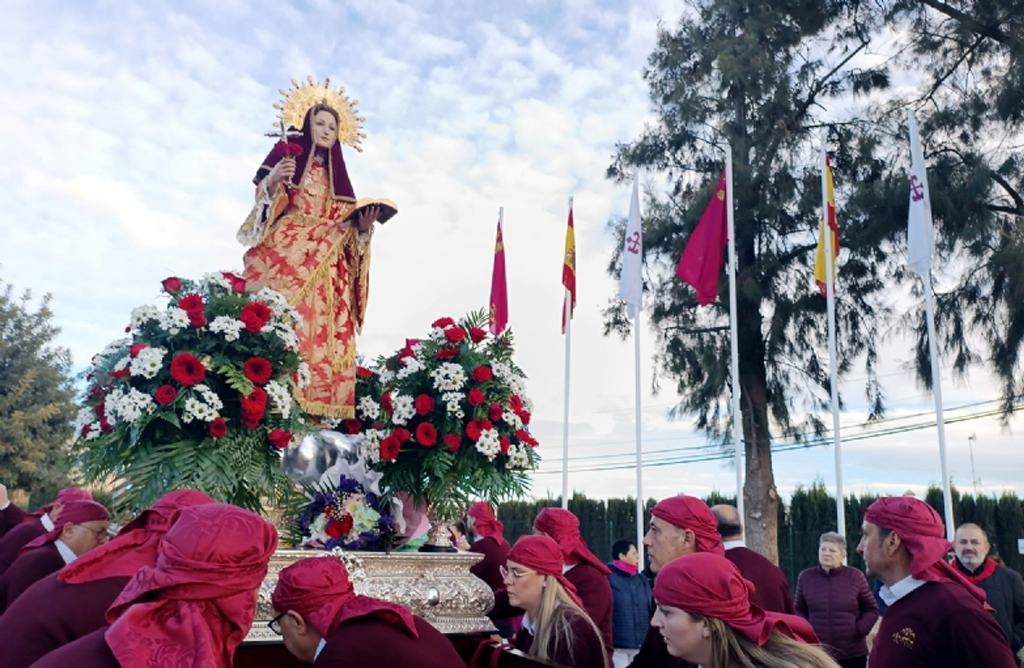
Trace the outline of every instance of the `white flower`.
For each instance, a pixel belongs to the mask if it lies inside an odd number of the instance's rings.
[[[310,366],[305,362],[301,362],[298,367],[297,372],[297,386],[301,389],[309,386],[312,381]]]
[[[190,325],[188,314],[185,310],[177,307],[170,307],[159,315],[158,323],[160,328],[172,335],[176,335],[184,328]]]
[[[86,425],[91,423],[94,415],[94,410],[88,407],[82,407],[78,413],[74,424],[73,422],[76,433],[80,433],[81,429]]]
[[[365,458],[368,463],[373,464],[380,462],[380,443],[386,434],[382,430],[370,429],[364,432],[363,452]]]
[[[205,384],[197,384],[192,389],[201,395],[203,401],[207,404],[215,411],[219,411],[223,408],[223,404],[218,395],[214,392]]]
[[[534,410],[534,405],[531,399],[521,394],[520,393],[520,397],[523,403],[524,409],[528,412],[532,414]]]
[[[101,427],[99,422],[89,424],[90,428],[85,440],[89,441],[93,440],[97,438],[101,435]]]
[[[434,381],[435,388],[440,392],[449,392],[458,390],[462,388],[466,381],[466,377],[465,372],[461,365],[450,363],[444,363],[437,368],[431,371],[430,374]]]
[[[142,376],[147,379],[151,379],[155,377],[162,367],[163,359],[167,352],[164,348],[147,347],[140,351],[130,364],[130,374],[133,376]]]
[[[399,380],[404,379],[413,374],[424,369],[424,366],[422,362],[414,357],[410,356],[402,359],[403,366],[404,367],[397,372],[396,376]]]
[[[293,402],[291,394],[285,386],[275,381],[271,380],[265,386],[266,392],[273,402],[277,411],[286,419],[289,417]]]
[[[501,448],[499,435],[495,429],[489,429],[482,432],[480,437],[476,443],[476,449],[483,454],[492,462],[500,452]]]
[[[150,305],[143,305],[132,310],[130,323],[133,330],[152,320],[158,320],[160,316],[160,311],[156,306]],[[102,356],[108,351],[105,351],[100,355]]]
[[[228,290],[232,290],[232,283],[220,272],[205,273],[200,281],[207,286],[215,285]]]
[[[508,465],[512,468],[527,468],[530,463],[526,448],[527,446],[520,444],[513,444],[510,448],[508,455]]]
[[[187,423],[197,420],[209,422],[219,417],[218,413],[213,408],[193,397],[189,397],[185,401],[182,420]]]
[[[522,429],[523,425],[522,421],[517,414],[507,409],[503,411],[502,419],[516,430]]]
[[[132,360],[131,355],[126,355],[119,360],[112,369],[112,371],[119,371],[123,370],[128,367]]]
[[[384,385],[388,384],[395,378],[395,373],[391,371],[386,369],[379,370],[379,376],[380,382]]]
[[[362,419],[371,420],[376,420],[380,414],[380,405],[369,396],[363,396],[358,403],[357,409]]]
[[[290,325],[280,322],[273,325],[268,324],[264,329],[272,326],[274,332],[282,341],[286,347],[294,351],[298,351],[299,343],[298,336]]]
[[[342,418],[326,417],[322,417],[318,419],[321,423],[321,424],[329,429],[333,429],[337,427],[342,422]]]
[[[420,355],[423,347],[421,343],[418,343],[410,347],[415,356],[418,358]]]
[[[244,328],[246,324],[239,320],[226,316],[218,316],[207,326],[211,332],[223,334],[226,341],[231,342],[238,340],[241,332]]]
[[[116,390],[110,393],[105,402],[105,413],[109,423],[113,422],[111,418],[116,418],[136,426],[143,416],[151,413],[157,408],[153,397],[134,388],[129,388],[126,393]]]
[[[415,403],[412,397],[395,393],[392,398],[393,405],[392,422],[398,425],[403,425],[415,415]]]
[[[446,340],[444,329],[436,327],[433,327],[429,333],[428,338],[436,342],[440,342]]]

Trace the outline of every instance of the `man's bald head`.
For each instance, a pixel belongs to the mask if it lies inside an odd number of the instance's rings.
[[[717,521],[718,531],[723,541],[736,540],[742,540],[743,528],[737,508],[734,506],[726,504],[719,504],[710,508]]]

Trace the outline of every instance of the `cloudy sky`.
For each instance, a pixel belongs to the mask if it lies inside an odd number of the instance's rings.
[[[5,4],[6,37],[0,44],[0,134],[8,147],[0,175],[9,202],[1,215],[0,277],[20,288],[54,295],[53,309],[77,368],[122,331],[132,307],[157,299],[160,279],[170,275],[197,277],[210,270],[240,268],[242,250],[233,235],[251,206],[251,177],[269,147],[279,89],[308,75],[347,87],[366,119],[364,153],[347,153],[350,174],[358,195],[387,197],[397,202],[402,213],[375,235],[369,320],[358,346],[369,357],[392,351],[444,314],[456,316],[487,305],[496,212],[504,205],[511,321],[537,413],[533,426],[546,456],[532,488],[537,496],[560,492],[564,341],[559,333],[560,275],[568,196],[575,198],[579,299],[573,330],[570,442],[571,487],[594,497],[623,496],[634,491],[633,343],[602,337],[600,310],[618,290],[604,270],[615,243],[605,232],[606,222],[628,209],[629,188],[603,178],[616,143],[633,139],[652,118],[641,73],[660,23],[675,24],[681,3],[664,0],[532,2],[257,1],[176,2],[14,0]],[[863,430],[862,378],[855,372],[843,388],[849,410],[842,416],[846,491],[918,492],[941,479],[931,400],[904,371],[910,347],[894,340],[886,351],[883,374],[892,418],[872,431]],[[735,490],[734,470],[685,420],[669,421],[672,395],[644,393],[645,496]],[[950,473],[961,488],[1024,493],[1024,453],[994,417],[957,422],[947,427]],[[834,485],[833,447],[786,450],[783,443],[774,466],[782,494],[816,479]],[[948,418],[969,417],[992,410],[997,387],[979,370],[964,383],[944,385]],[[643,352],[643,385],[651,388],[650,348]],[[974,473],[967,445],[974,434]]]

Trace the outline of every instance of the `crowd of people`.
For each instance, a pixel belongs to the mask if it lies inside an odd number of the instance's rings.
[[[942,519],[930,506],[912,497],[881,498],[867,509],[857,550],[864,558],[867,574],[878,582],[883,615],[863,572],[844,565],[847,547],[844,537],[832,532],[820,536],[819,565],[799,574],[794,601],[785,575],[772,562],[743,546],[743,529],[735,507],[709,506],[695,497],[678,495],[657,503],[641,547],[626,539],[615,543],[609,564],[590,551],[580,533],[578,519],[568,510],[547,507],[535,519],[532,533],[509,545],[493,507],[482,501],[470,507],[460,527],[469,550],[483,555],[472,571],[494,589],[496,605],[490,614],[507,645],[536,659],[576,668],[691,668],[828,668],[869,665],[873,668],[1013,668],[1024,640],[1024,579],[988,557],[990,545],[983,529],[970,523],[957,528],[955,545],[946,541]],[[26,513],[10,502],[0,484],[0,666],[7,668],[231,668],[237,648],[250,630],[277,537],[275,527],[257,515],[190,490],[172,491],[111,536],[111,514],[84,490],[70,487],[35,513]],[[295,659],[318,668],[365,666],[444,668],[466,665],[451,641],[404,606],[356,594],[342,561],[310,556],[282,569],[270,599],[275,615],[269,625]],[[652,579],[641,568],[641,549],[647,552]]]

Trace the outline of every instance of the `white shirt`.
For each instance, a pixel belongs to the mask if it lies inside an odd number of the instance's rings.
[[[59,539],[53,542],[58,551],[64,560],[66,565],[71,563],[77,559],[77,555],[64,543]]]
[[[47,532],[54,530],[55,526],[52,521],[48,515],[44,513],[40,518],[40,520]]]
[[[9,500],[6,502],[1,506],[0,507],[0,511],[5,510],[10,504],[10,500]]]
[[[315,662],[326,645],[326,639],[321,638],[315,653],[314,658],[314,662]]]
[[[883,585],[879,591],[879,596],[887,606],[891,606],[899,600],[912,592],[926,583],[926,581],[915,579],[909,575],[891,586]]]
[[[732,540],[728,541],[724,541],[723,544],[724,549],[727,550],[739,547],[746,547],[744,540]]]
[[[535,622],[533,621],[528,613],[524,613],[521,624],[522,628],[528,631],[532,636],[535,632]]]

